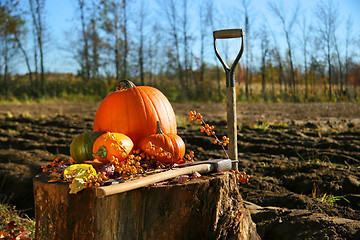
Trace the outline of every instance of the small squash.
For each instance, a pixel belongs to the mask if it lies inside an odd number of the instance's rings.
[[[93,145],[95,141],[102,134],[99,132],[87,132],[77,136],[71,143],[70,146],[70,154],[73,160],[77,163],[81,163],[88,160],[92,160],[93,158]]]
[[[114,133],[108,132],[101,135],[94,143],[93,150],[93,157],[101,162],[106,163],[117,160],[118,161],[122,161],[126,159],[128,155],[131,151],[134,145],[131,139],[127,136],[123,134],[119,133]]]
[[[177,163],[184,157],[185,153],[185,143],[179,135],[171,133],[166,133],[168,134],[162,132],[161,126],[159,121],[157,121],[157,133],[148,136],[142,139],[139,144],[141,150],[151,156],[155,156],[156,160],[163,163]]]

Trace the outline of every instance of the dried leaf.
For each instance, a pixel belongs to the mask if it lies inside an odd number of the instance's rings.
[[[187,175],[181,175],[177,177],[174,179],[176,182],[182,183],[186,182],[189,178],[189,176]]]
[[[200,173],[196,171],[196,173],[195,171],[191,177],[192,178],[200,178],[201,176],[201,174]]]
[[[63,174],[65,179],[71,180],[75,178],[86,178],[92,176],[90,175],[96,176],[97,173],[93,166],[89,164],[75,164],[71,165],[65,169]]]
[[[79,178],[74,178],[72,182],[69,186],[70,190],[70,194],[75,194],[83,189],[84,189],[84,183],[83,179]]]
[[[156,186],[160,186],[169,184],[169,181],[164,181],[156,183],[155,184]]]

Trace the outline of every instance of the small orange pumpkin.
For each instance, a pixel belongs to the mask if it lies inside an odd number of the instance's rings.
[[[107,132],[116,132],[125,134],[131,138],[136,148],[140,140],[146,136],[156,133],[157,130],[156,121],[160,121],[162,129],[164,133],[177,133],[176,117],[173,109],[170,103],[163,93],[155,88],[147,86],[136,86],[131,82],[127,80],[121,80],[116,91],[111,93],[100,103],[94,119],[93,128],[94,130],[102,133]]]
[[[133,147],[133,143],[131,139],[127,136],[123,134],[119,133],[115,133],[107,132],[98,137],[94,143],[93,148],[93,154],[94,158],[104,163],[110,162],[115,160],[122,161],[126,159],[128,155],[131,151]]]
[[[166,133],[168,134],[162,132],[161,126],[159,121],[157,121],[157,133],[148,136],[142,139],[139,144],[140,149],[144,152],[151,156],[155,156],[156,160],[163,163],[177,163],[184,157],[185,153],[185,143],[179,135],[171,133]]]

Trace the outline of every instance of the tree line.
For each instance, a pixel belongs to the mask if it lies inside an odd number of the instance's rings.
[[[334,0],[319,0],[310,14],[305,15],[299,2],[290,9],[285,9],[280,1],[268,1],[266,9],[268,13],[276,22],[276,26],[270,25],[265,16],[260,18],[254,10],[250,0],[236,0],[230,14],[222,14],[215,2],[211,0],[190,1],[186,0],[156,0],[152,1],[140,0],[77,0],[72,3],[75,9],[74,29],[67,33],[67,41],[63,46],[63,50],[78,67],[75,75],[64,80],[64,75],[56,80],[63,80],[63,85],[53,80],[54,76],[47,72],[46,46],[51,44],[51,33],[46,21],[46,0],[30,0],[26,1],[2,0],[0,5],[0,79],[2,96],[6,99],[22,93],[29,97],[35,98],[65,94],[62,91],[86,95],[91,94],[104,96],[118,80],[126,78],[131,79],[138,85],[152,85],[162,90],[174,101],[202,100],[222,101],[224,97],[224,72],[218,64],[214,53],[212,32],[222,26],[219,22],[234,22],[245,31],[245,51],[236,72],[237,90],[240,100],[249,101],[259,98],[266,101],[358,100],[357,86],[360,82],[360,66],[356,49],[360,47],[360,34],[354,31],[354,23],[350,15],[346,20],[345,29],[340,29],[339,3]],[[15,70],[18,62],[24,62],[28,71],[25,76],[20,76],[8,69]],[[222,50],[225,57],[231,63],[230,52],[236,51],[225,41]]]

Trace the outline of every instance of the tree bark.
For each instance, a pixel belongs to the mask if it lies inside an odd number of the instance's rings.
[[[87,189],[75,194],[69,194],[68,183],[49,183],[43,177],[37,176],[34,180],[34,187],[36,230],[36,239],[79,239],[174,239],[259,239],[256,229],[249,212],[244,206],[234,175],[230,173],[222,173],[208,175],[182,183],[148,187],[135,190],[102,198],[96,198],[94,189]]]

